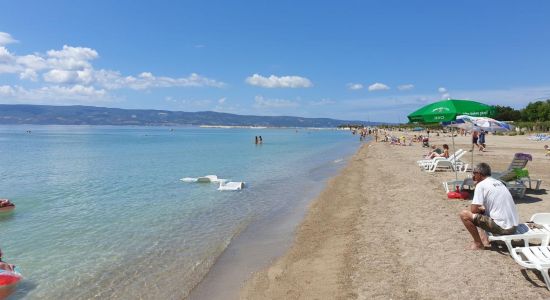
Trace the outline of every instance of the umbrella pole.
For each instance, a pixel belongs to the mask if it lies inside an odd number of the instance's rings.
[[[455,174],[455,181],[458,181],[458,178],[456,164],[456,156],[457,155],[453,156],[453,162]],[[454,131],[452,126],[451,128],[451,132],[453,148],[453,152],[456,154],[455,144],[454,139]]]

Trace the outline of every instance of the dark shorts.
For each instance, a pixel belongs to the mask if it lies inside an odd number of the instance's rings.
[[[513,227],[509,229],[505,229],[501,228],[498,224],[495,223],[493,219],[485,215],[480,214],[476,214],[473,221],[474,225],[483,229],[488,232],[499,235],[507,235],[514,234],[516,230],[516,226]]]
[[[472,142],[473,144],[477,144],[478,140],[478,138],[472,138]]]

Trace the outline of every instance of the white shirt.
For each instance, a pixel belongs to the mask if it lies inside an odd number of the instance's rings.
[[[472,204],[479,205],[483,205],[485,208],[485,214],[493,219],[495,223],[504,229],[508,229],[514,226],[517,226],[519,222],[519,216],[514,202],[512,196],[506,186],[502,182],[491,177],[487,177],[476,185],[472,202]]]

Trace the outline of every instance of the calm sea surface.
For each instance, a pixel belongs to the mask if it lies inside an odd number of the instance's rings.
[[[6,260],[17,265],[25,278],[12,298],[45,299],[119,298],[178,299],[187,295],[211,269],[215,261],[237,235],[250,225],[290,207],[308,197],[342,166],[359,145],[358,138],[347,131],[319,130],[188,128],[65,126],[0,126],[0,198],[10,198],[16,205],[15,213],[0,216],[0,244]],[[247,182],[243,191],[218,191],[216,184],[183,183],[179,179],[183,177],[196,177],[215,174],[222,178]],[[254,145],[255,135],[263,136],[263,145]]]

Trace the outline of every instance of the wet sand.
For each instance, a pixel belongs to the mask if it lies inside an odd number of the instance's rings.
[[[441,183],[456,177],[452,172],[425,173],[415,163],[428,151],[417,142],[410,146],[400,146],[371,142],[363,146],[350,160],[340,174],[329,181],[326,188],[311,205],[302,223],[297,230],[294,242],[286,254],[265,269],[255,273],[244,285],[240,294],[240,299],[367,299],[508,298],[547,299],[550,295],[538,271],[526,270],[516,264],[500,245],[494,245],[491,250],[481,251],[464,250],[472,241],[458,217],[458,212],[470,206],[470,201],[447,199]],[[531,153],[534,159],[526,166],[532,178],[543,179],[540,191],[528,190],[525,197],[516,201],[521,221],[527,221],[534,212],[550,212],[550,196],[545,189],[550,185],[550,157],[544,157],[543,142],[529,141],[526,136],[500,136],[488,135],[487,152],[474,151],[474,162],[488,162],[494,171],[502,171],[507,168],[515,152]],[[455,138],[456,149],[470,149],[470,137],[460,136]],[[444,143],[452,144],[450,136],[432,137],[432,142],[440,145]],[[471,159],[471,153],[462,158],[468,163]],[[459,178],[464,178],[466,174],[458,173]]]

